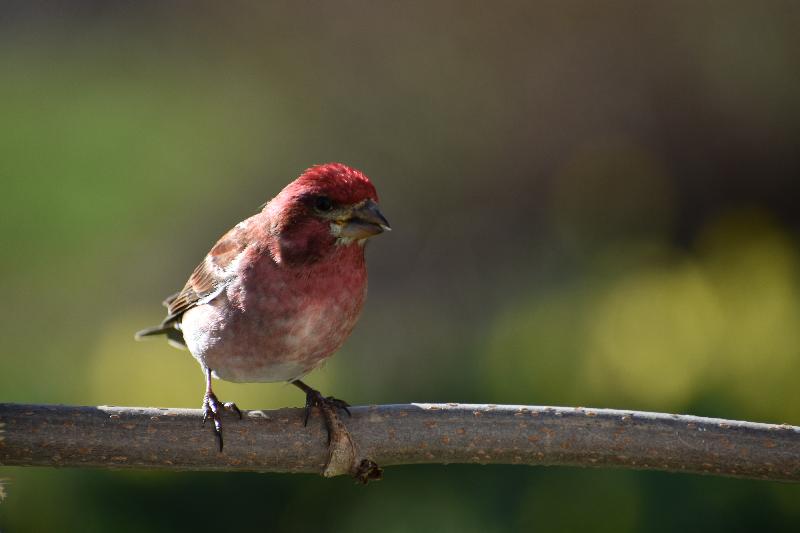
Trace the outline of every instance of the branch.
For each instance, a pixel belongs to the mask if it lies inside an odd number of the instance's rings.
[[[800,427],[644,412],[579,408],[448,404],[402,404],[351,408],[352,418],[342,418],[361,455],[351,453],[353,460],[368,457],[383,466],[426,463],[454,463],[560,465],[658,470],[800,482]],[[115,407],[86,407],[0,404],[0,465],[117,468],[318,473],[330,466],[324,425],[316,409],[305,429],[301,409],[288,408],[268,411],[245,411],[243,421],[229,415],[224,419],[225,449],[220,454],[210,428],[202,428],[200,410]]]

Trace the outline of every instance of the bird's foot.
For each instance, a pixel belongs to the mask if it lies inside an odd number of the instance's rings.
[[[228,402],[224,403],[219,401],[215,394],[210,390],[205,393],[202,407],[203,411],[203,426],[209,418],[214,422],[214,431],[218,441],[219,447],[221,453],[223,449],[223,442],[221,420],[221,415],[224,410],[236,413],[241,420],[242,414],[238,407],[233,402]]]
[[[304,426],[307,426],[308,421],[311,409],[314,407],[321,409],[329,408],[333,410],[340,409],[347,413],[348,416],[352,416],[349,410],[350,405],[344,401],[331,396],[325,397],[317,390],[312,389],[306,392],[306,399],[304,421]]]
[[[349,404],[344,401],[331,396],[325,397],[317,390],[307,385],[300,380],[296,380],[291,383],[301,389],[306,395],[306,399],[304,419],[304,426],[307,426],[308,421],[312,407],[317,407],[320,411],[325,421],[328,434],[328,445],[331,441],[331,433],[336,429],[331,425],[330,417],[325,414],[329,413],[336,418],[336,412],[340,409],[346,412],[350,417]]]

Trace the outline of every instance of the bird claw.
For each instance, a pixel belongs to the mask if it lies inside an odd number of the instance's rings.
[[[306,392],[306,399],[304,421],[304,427],[307,425],[311,409],[314,407],[322,408],[327,406],[333,409],[340,409],[346,412],[348,416],[352,416],[349,410],[350,404],[340,399],[338,399],[332,396],[325,397],[317,390],[312,389]]]
[[[218,441],[219,447],[221,453],[223,449],[223,443],[221,419],[221,413],[225,410],[236,413],[241,420],[242,414],[239,408],[232,402],[221,403],[213,392],[209,391],[204,396],[202,410],[203,408],[203,417],[202,424],[204,425],[209,418],[214,422],[214,431]]]
[[[306,400],[304,418],[304,426],[307,426],[312,406],[319,408],[324,419],[328,435],[328,444],[331,445],[332,436],[337,430],[333,421],[335,418],[338,422],[338,417],[336,413],[337,409],[341,409],[351,416],[348,403],[332,396],[325,397],[318,391],[299,380],[291,381],[291,383],[301,389],[306,395]]]

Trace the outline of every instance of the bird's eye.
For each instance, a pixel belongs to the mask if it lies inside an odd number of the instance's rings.
[[[318,211],[322,212],[326,212],[330,211],[333,207],[333,203],[332,203],[331,199],[326,196],[318,196],[315,201],[315,207]]]

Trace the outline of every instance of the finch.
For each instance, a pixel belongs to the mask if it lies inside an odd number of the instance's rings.
[[[299,379],[319,366],[340,348],[353,330],[363,306],[367,288],[367,273],[364,254],[366,240],[391,228],[378,206],[378,195],[370,180],[362,172],[340,163],[328,163],[310,168],[266,204],[260,212],[239,223],[221,237],[191,275],[183,289],[166,299],[167,316],[158,326],[139,331],[135,339],[162,334],[172,345],[188,349],[200,365],[205,375],[205,394],[203,400],[203,423],[211,418],[221,453],[223,447],[221,413],[225,409],[242,415],[234,403],[221,403],[212,390],[212,377],[234,382],[291,382],[306,394],[306,424],[310,408],[326,405],[347,411],[348,403],[332,397],[325,397]]]

